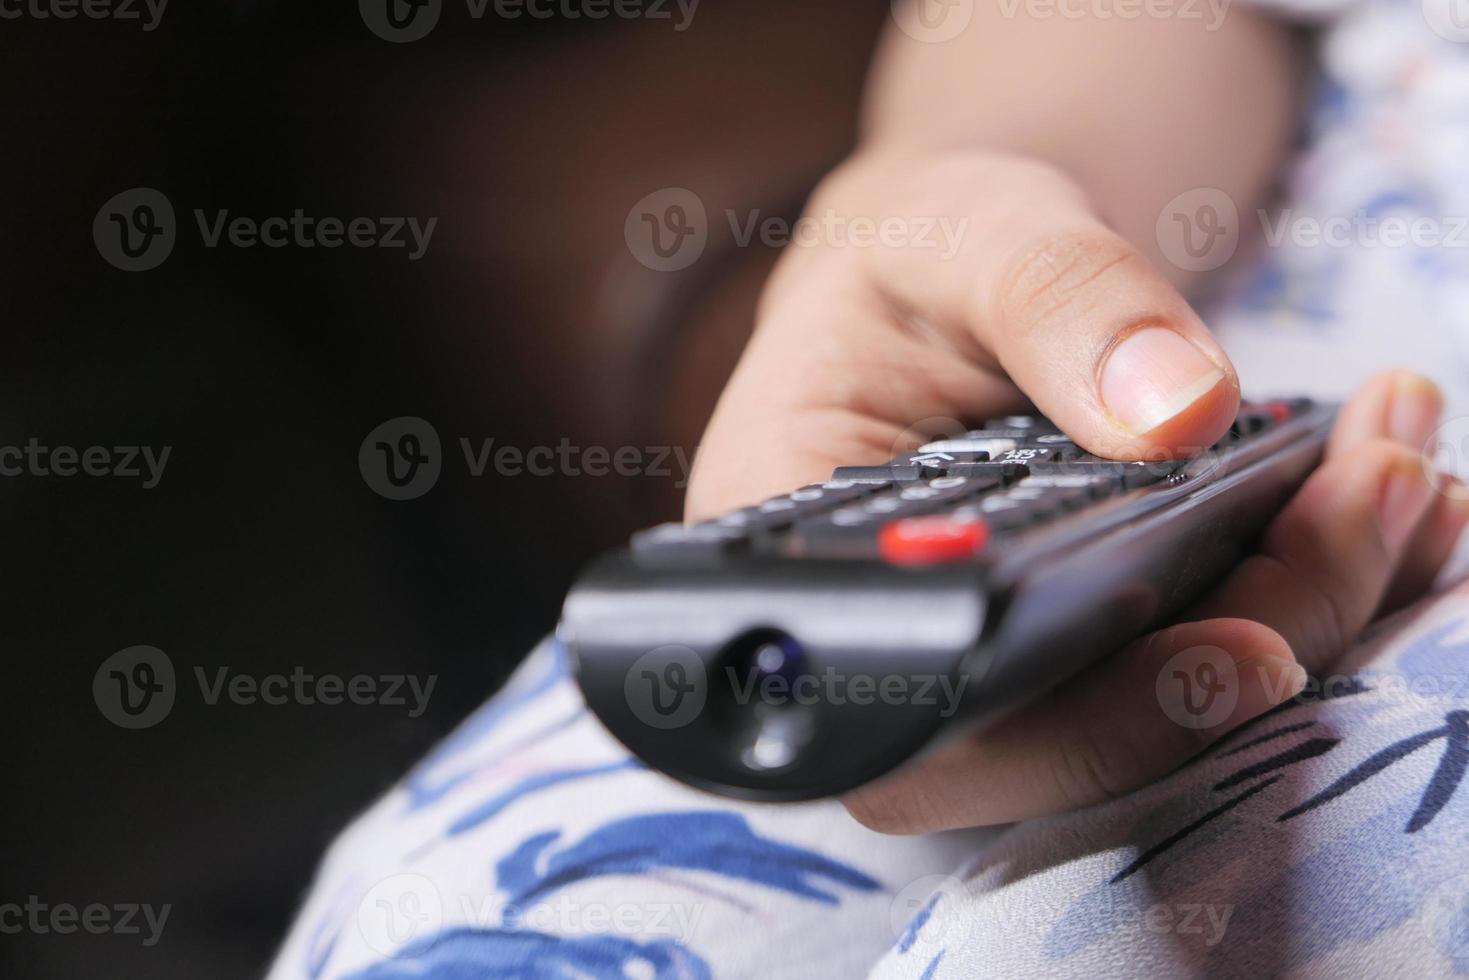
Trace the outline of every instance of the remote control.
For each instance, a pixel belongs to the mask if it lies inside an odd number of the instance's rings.
[[[829,480],[700,523],[664,525],[635,535],[628,548],[594,562],[570,591],[558,631],[588,705],[612,733],[647,764],[692,785],[745,799],[798,800],[839,794],[872,780],[953,734],[1010,711],[1150,629],[1163,626],[1248,553],[1266,524],[1319,462],[1335,407],[1296,398],[1245,405],[1227,437],[1192,459],[1119,462],[1088,455],[1043,417],[998,418],[958,437],[934,441],[885,465],[840,467]]]

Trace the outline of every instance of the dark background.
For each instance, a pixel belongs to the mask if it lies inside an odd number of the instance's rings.
[[[4,534],[4,805],[0,822],[0,902],[171,904],[161,942],[145,949],[139,935],[0,935],[0,974],[8,976],[245,977],[263,972],[331,836],[487,695],[550,626],[578,564],[638,526],[677,515],[680,489],[668,477],[469,477],[456,443],[460,436],[519,446],[683,446],[689,453],[742,340],[769,252],[714,249],[686,273],[657,274],[636,263],[622,237],[632,203],[667,185],[694,189],[715,216],[727,207],[789,213],[819,174],[852,145],[862,74],[887,5],[836,0],[704,0],[684,33],[665,20],[472,19],[452,0],[429,38],[393,45],[368,32],[354,4],[217,3],[204,10],[173,0],[155,31],[115,20],[0,19],[0,173],[6,193],[0,244],[0,445],[171,446],[161,484],[85,476],[0,478]],[[247,216],[440,217],[428,254],[410,263],[402,250],[203,247],[193,209]],[[194,667],[251,673],[437,675],[428,713],[411,720],[401,706],[206,704],[192,683]],[[377,424],[403,414],[430,419],[444,441],[444,476],[424,498],[396,503],[373,494],[357,470],[358,445]],[[114,194],[139,185],[161,189],[178,212],[179,245],[159,269],[127,274],[102,261],[91,238],[93,215]],[[111,725],[92,700],[92,677],[109,654],[138,643],[165,650],[179,675],[179,700],[163,723],[134,732]]]

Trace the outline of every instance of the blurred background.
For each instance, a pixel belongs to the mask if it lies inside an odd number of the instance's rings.
[[[405,0],[305,6],[259,0],[191,7],[115,3],[102,18],[47,0],[5,6],[0,24],[0,169],[7,202],[0,230],[0,446],[95,447],[170,450],[155,487],[128,476],[42,475],[32,466],[0,479],[6,533],[4,763],[7,804],[0,814],[0,904],[170,906],[161,935],[42,931],[0,936],[0,976],[249,977],[263,972],[331,837],[486,696],[553,622],[577,566],[638,526],[677,516],[683,475],[673,454],[657,474],[474,476],[459,445],[588,448],[692,451],[714,399],[742,344],[771,248],[734,249],[722,213],[794,215],[813,182],[852,145],[861,79],[888,4],[831,0],[670,3],[647,0],[639,16],[586,17],[597,2],[561,2],[515,18],[462,0],[429,0],[439,19],[416,41],[384,40],[384,3],[413,14]],[[291,218],[298,209],[310,217],[438,219],[420,259],[407,248],[208,245],[195,220]],[[426,711],[388,704],[267,703],[204,695],[196,676],[435,677]],[[388,500],[359,469],[359,447],[376,426],[405,415],[429,421],[441,441],[441,477],[413,500]],[[648,268],[623,233],[639,202],[674,187],[693,192],[709,211],[711,239],[697,262],[677,272]],[[92,228],[114,196],[142,186],[160,191],[175,212],[175,247],[155,269],[125,272],[105,259]],[[176,674],[173,708],[145,728],[116,725],[92,685],[111,655],[139,644],[162,650]]]

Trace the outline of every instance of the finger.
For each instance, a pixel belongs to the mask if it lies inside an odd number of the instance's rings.
[[[1375,375],[1354,392],[1340,410],[1328,442],[1327,458],[1344,453],[1372,439],[1388,438],[1414,450],[1432,451],[1426,445],[1438,423],[1443,404],[1442,393],[1430,379],[1405,370],[1389,370]]]
[[[901,326],[868,281],[854,274],[841,256],[792,252],[767,290],[756,330],[721,397],[696,455],[686,502],[686,516],[696,521],[808,483],[826,480],[838,465],[883,463],[923,442],[925,431],[914,423],[929,419],[939,426],[1021,410],[1026,401],[1014,386],[933,334]]]
[[[837,465],[883,462],[921,442],[924,421],[968,421],[1019,410],[1031,400],[1091,451],[1139,459],[1155,452],[1186,453],[1213,443],[1233,419],[1239,397],[1232,367],[1184,300],[1133,251],[1094,217],[1073,185],[1045,167],[987,156],[961,155],[917,168],[907,160],[879,166],[862,160],[829,179],[812,201],[811,213],[945,222],[948,246],[847,248],[806,245],[789,248],[764,292],[755,333],[719,402],[696,459],[685,511],[690,519],[702,518],[828,476]]]
[[[873,253],[869,268],[885,293],[901,306],[920,309],[956,331],[975,337],[1034,404],[1085,448],[1103,455],[1136,459],[1160,451],[1183,456],[1213,444],[1226,431],[1238,408],[1239,386],[1231,362],[1180,293],[1133,247],[1103,224],[1069,180],[1037,164],[990,159],[968,168],[956,163],[946,180],[955,191],[951,207],[984,233],[967,235],[951,261],[933,252]],[[985,192],[998,182],[1008,190],[1003,196]]]
[[[1128,793],[1168,773],[1222,734],[1299,693],[1307,679],[1284,640],[1269,629],[1245,620],[1215,620],[1178,625],[1143,638],[1064,683],[1049,697],[843,799],[850,813],[866,826],[887,833],[914,833],[1027,819],[1086,806]]]
[[[1436,498],[1414,532],[1401,563],[1375,615],[1380,616],[1407,606],[1430,592],[1437,578],[1455,551],[1459,540],[1469,520],[1469,488],[1458,480],[1450,478],[1443,481]]]
[[[1399,443],[1377,438],[1326,461],[1310,478],[1267,530],[1258,552],[1240,564],[1194,613],[1195,617],[1249,617],[1280,633],[1305,668],[1315,671],[1343,650],[1370,620],[1435,493],[1416,453]]]
[[[1385,437],[1422,453],[1425,460],[1433,455],[1433,438],[1443,406],[1443,395],[1431,380],[1406,370],[1389,370],[1376,375],[1363,384],[1341,408],[1328,443],[1327,456],[1331,459],[1371,440]],[[1376,616],[1405,606],[1427,592],[1450,555],[1469,515],[1469,501],[1454,498],[1465,494],[1458,481],[1447,480],[1412,534]]]

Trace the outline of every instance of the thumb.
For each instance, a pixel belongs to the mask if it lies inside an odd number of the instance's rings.
[[[932,254],[886,265],[885,287],[902,301],[919,302],[975,338],[1030,400],[1083,447],[1104,456],[1186,455],[1213,444],[1226,432],[1239,407],[1239,385],[1231,362],[1188,303],[1137,249],[1104,225],[1072,182],[1045,166],[1007,161],[1006,194],[974,193],[970,227],[985,228],[985,234],[968,236],[963,248],[948,262]]]

